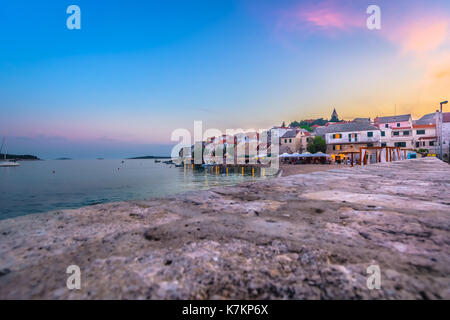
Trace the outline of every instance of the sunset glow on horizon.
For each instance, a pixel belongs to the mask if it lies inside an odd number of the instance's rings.
[[[356,117],[372,117],[411,113],[416,119],[437,109],[440,101],[450,99],[450,1],[343,1],[333,0],[311,1],[204,0],[192,1],[74,1],[82,10],[82,30],[67,30],[66,23],[68,2],[18,0],[1,4],[0,16],[0,136],[7,135],[10,153],[32,153],[42,157],[118,157],[151,154],[169,155],[171,132],[178,128],[192,129],[194,120],[202,120],[206,128],[269,128],[282,122],[313,118],[329,118],[334,107],[342,119],[350,120]],[[381,30],[368,30],[366,8],[373,3],[381,8]]]

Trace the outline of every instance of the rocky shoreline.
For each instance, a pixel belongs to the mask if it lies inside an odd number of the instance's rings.
[[[434,158],[426,158],[364,167],[342,168],[190,193],[159,199],[103,204],[78,209],[31,215],[0,221],[0,299],[372,299],[450,299],[450,277],[450,166]],[[77,264],[81,270],[81,290],[67,290],[66,267]],[[367,289],[367,268],[371,265],[379,265],[381,272],[381,290]]]

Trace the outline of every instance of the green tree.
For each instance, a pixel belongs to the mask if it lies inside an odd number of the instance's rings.
[[[291,122],[289,126],[295,128],[299,128],[308,130],[310,132],[314,131],[313,130],[313,128],[307,124],[300,122],[296,121],[292,121],[294,122]]]
[[[314,129],[307,125],[300,125],[300,127],[301,129],[305,129],[310,132],[314,131],[312,130]]]
[[[290,127],[295,127],[296,128],[301,127],[299,122],[298,121],[294,121],[290,123]]]
[[[326,144],[325,140],[321,137],[320,136],[316,136],[308,145],[307,147],[307,151],[311,153],[324,152],[326,152]]]

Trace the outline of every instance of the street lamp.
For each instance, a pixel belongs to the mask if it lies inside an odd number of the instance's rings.
[[[440,103],[440,120],[439,118],[440,126],[440,159],[443,160],[443,135],[442,131],[443,123],[443,116],[442,107],[443,105],[448,103],[448,101],[444,101]],[[450,153],[449,156],[450,158]]]

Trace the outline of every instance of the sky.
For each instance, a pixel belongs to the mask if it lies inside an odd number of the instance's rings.
[[[203,121],[203,129],[266,128],[295,120],[324,117],[329,118],[334,107],[341,118],[371,117],[410,113],[416,118],[435,111],[442,100],[448,100],[450,93],[450,2],[446,0],[423,1],[335,0],[304,1],[280,0],[162,0],[158,1],[78,0],[65,1],[43,0],[0,0],[0,135],[7,137],[8,153],[33,154],[46,159],[62,157],[81,158],[116,158],[146,155],[169,155],[175,141],[171,141],[171,133],[178,128],[193,130],[194,120]],[[81,30],[69,30],[66,25],[68,5],[77,4],[81,10]],[[366,25],[368,6],[375,4],[381,8],[381,30],[369,30]]]

